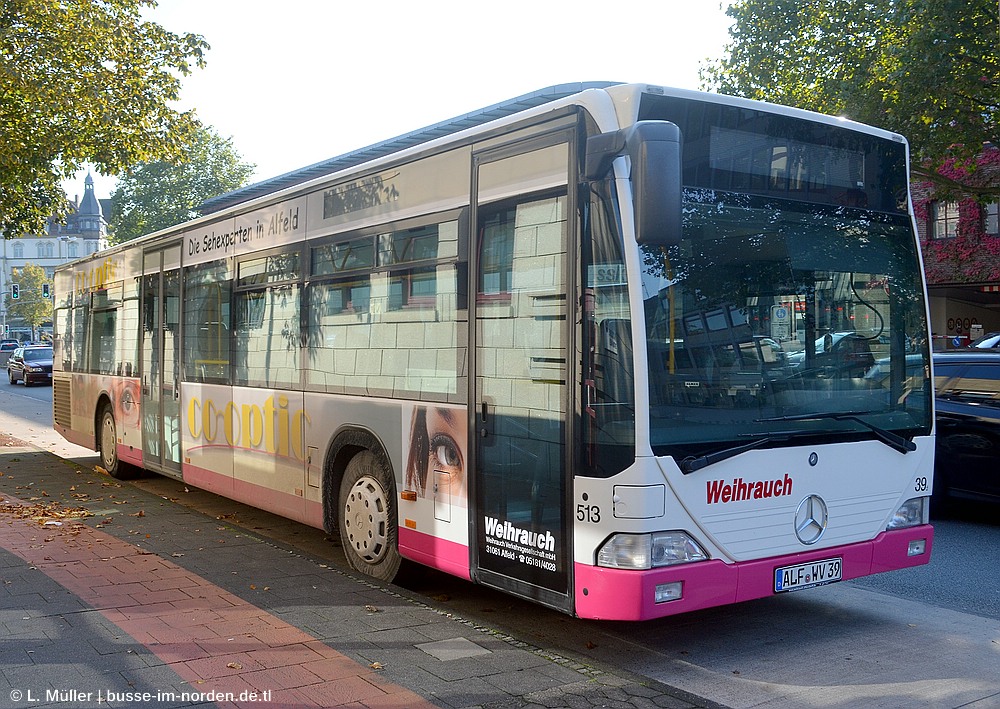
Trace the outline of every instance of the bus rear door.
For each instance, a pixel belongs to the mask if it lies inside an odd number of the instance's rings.
[[[148,251],[143,255],[141,362],[143,457],[144,466],[152,470],[180,478],[180,393],[179,389],[180,341],[180,246],[171,246],[161,250]]]

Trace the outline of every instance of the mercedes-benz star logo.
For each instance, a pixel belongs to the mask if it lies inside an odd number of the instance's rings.
[[[796,536],[804,545],[811,545],[819,541],[825,531],[828,521],[828,511],[827,506],[823,499],[816,495],[809,495],[800,502],[795,514],[794,523]]]

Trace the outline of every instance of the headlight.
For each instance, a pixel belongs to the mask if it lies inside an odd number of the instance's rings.
[[[680,531],[670,531],[647,534],[615,534],[599,549],[597,560],[598,566],[611,568],[630,569],[647,569],[706,560],[708,556],[704,551],[687,533]]]
[[[895,512],[886,528],[887,530],[907,528],[929,523],[929,508],[927,502],[930,498],[924,497],[909,499]]]
[[[33,365],[25,364],[24,366],[24,370],[28,372],[33,372],[40,371],[41,368]]]

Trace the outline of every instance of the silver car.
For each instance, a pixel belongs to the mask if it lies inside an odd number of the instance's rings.
[[[13,352],[18,348],[19,344],[16,340],[7,340],[0,343],[0,366],[6,365],[7,361]]]

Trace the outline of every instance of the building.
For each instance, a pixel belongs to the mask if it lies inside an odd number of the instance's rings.
[[[950,162],[939,170],[946,177],[958,177],[992,189],[992,197],[986,188],[982,194],[957,198],[947,196],[932,183],[915,181],[911,188],[930,296],[931,328],[936,350],[965,346],[981,332],[1000,332],[1000,196],[996,193],[1000,182],[1000,148],[989,144],[978,157],[973,179],[966,174],[948,175],[962,169]]]
[[[58,265],[95,252],[107,247],[108,223],[104,216],[106,206],[96,197],[93,178],[88,174],[85,180],[84,194],[82,199],[75,198],[71,201],[72,211],[66,218],[65,224],[61,224],[54,217],[48,220],[45,233],[40,235],[28,235],[13,239],[2,240],[0,256],[0,291],[7,296],[0,300],[0,321],[7,336],[25,340],[32,336],[30,326],[8,315],[7,308],[9,303],[14,270],[20,271],[28,263],[42,267],[50,280]],[[21,292],[20,297],[24,298],[33,295]]]

